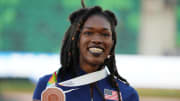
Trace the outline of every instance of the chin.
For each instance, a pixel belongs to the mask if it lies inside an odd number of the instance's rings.
[[[104,59],[96,59],[98,58],[89,60],[89,63],[93,65],[100,65],[104,63]]]

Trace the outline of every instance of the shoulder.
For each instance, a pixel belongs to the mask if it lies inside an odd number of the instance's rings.
[[[48,81],[52,75],[53,74],[50,74],[43,76],[39,79],[38,83],[39,83],[43,84],[48,82]]]
[[[53,74],[49,74],[44,76],[43,76],[39,79],[37,84],[36,87],[46,87],[47,83],[52,75]]]
[[[118,82],[121,93],[122,93],[123,99],[126,99],[123,101],[139,101],[139,97],[137,92],[132,86],[128,85],[123,82],[119,80],[115,80]]]
[[[34,91],[33,98],[34,100],[38,100],[41,99],[41,95],[42,91],[46,88],[48,80],[49,80],[52,75],[53,74],[48,74],[50,75],[46,75],[40,78],[37,83],[36,86],[35,90]]]

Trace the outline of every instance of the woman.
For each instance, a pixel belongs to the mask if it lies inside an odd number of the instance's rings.
[[[115,55],[116,35],[115,28],[117,24],[117,21],[115,16],[112,12],[107,10],[103,11],[101,7],[97,6],[90,8],[82,8],[74,12],[70,16],[70,20],[71,24],[66,33],[65,34],[61,51],[61,67],[58,72],[50,75],[47,75],[41,78],[38,83],[34,93],[33,100],[41,100],[41,96],[42,92],[46,89],[49,83],[56,83],[56,86],[62,89],[65,93],[66,101],[103,101],[137,101],[139,100],[137,92],[130,86],[127,81],[118,74],[116,65],[115,60]],[[66,81],[79,77],[82,79],[75,80],[80,83],[76,84],[78,85],[72,86],[76,83],[71,82],[67,83]],[[67,85],[71,86],[64,86],[63,83],[59,84],[59,82],[66,82]],[[80,77],[87,75],[89,76],[83,79]],[[92,77],[91,74],[96,78],[90,79]],[[68,93],[65,91],[70,91]],[[83,82],[83,84],[79,84]]]

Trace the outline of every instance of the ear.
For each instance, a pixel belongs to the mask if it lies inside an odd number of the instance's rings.
[[[115,48],[114,44],[114,40],[112,40],[112,45],[111,49],[112,49],[114,45]]]
[[[113,49],[114,46],[115,48],[114,44],[114,40],[112,40],[112,45],[110,53],[110,55]]]
[[[112,40],[112,46],[114,46],[114,40]]]

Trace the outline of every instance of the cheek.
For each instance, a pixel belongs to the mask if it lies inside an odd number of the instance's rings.
[[[86,47],[86,45],[87,43],[85,38],[80,38],[79,42],[78,43],[78,47],[81,51],[85,49]]]
[[[114,41],[112,40],[108,42],[107,47],[107,53],[108,55],[111,51],[113,47],[114,43]]]

